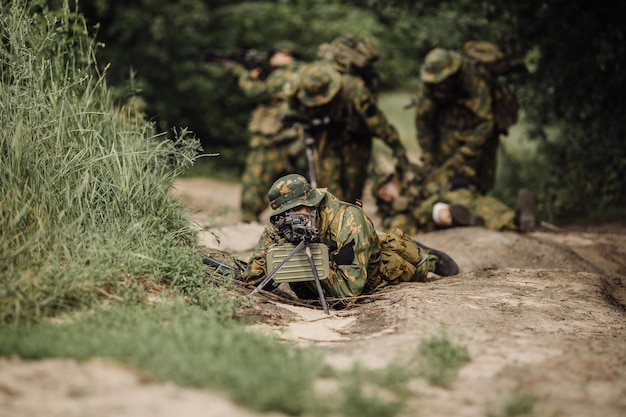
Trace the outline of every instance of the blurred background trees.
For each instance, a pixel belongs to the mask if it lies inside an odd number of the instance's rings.
[[[200,139],[206,152],[220,152],[212,163],[236,172],[242,167],[247,146],[246,122],[253,105],[242,96],[233,80],[217,66],[203,61],[202,54],[209,49],[236,50],[252,48],[265,52],[278,40],[290,39],[299,44],[306,59],[314,59],[318,45],[346,33],[371,38],[381,52],[378,64],[385,91],[412,91],[423,56],[435,46],[459,49],[467,39],[494,40],[512,57],[522,57],[530,52],[538,64],[535,74],[509,77],[510,87],[517,93],[525,115],[518,135],[530,145],[531,152],[505,147],[501,153],[496,194],[512,205],[518,186],[527,185],[538,195],[542,216],[554,222],[578,219],[601,220],[622,220],[625,214],[626,132],[626,101],[625,4],[576,0],[529,0],[522,2],[507,0],[394,1],[374,0],[297,0],[256,1],[218,0],[90,0],[77,4],[101,44],[97,59],[102,67],[110,63],[107,80],[116,89],[121,106],[132,94],[141,94],[148,104],[147,113],[161,131],[168,132],[175,126],[189,127]],[[32,6],[48,13],[63,5],[63,0],[36,0]]]

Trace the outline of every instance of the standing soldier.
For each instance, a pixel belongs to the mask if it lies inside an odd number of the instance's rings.
[[[233,62],[224,63],[226,68],[237,76],[239,86],[247,97],[259,103],[252,113],[248,126],[251,133],[250,148],[246,161],[245,169],[241,177],[242,185],[241,210],[242,221],[247,222],[259,221],[259,216],[267,208],[266,191],[276,179],[288,173],[299,172],[297,161],[301,147],[297,146],[298,141],[302,139],[301,130],[294,126],[285,125],[282,120],[288,106],[288,100],[297,91],[301,61],[295,45],[291,41],[278,42],[268,54],[270,65],[275,68],[265,79],[260,79],[260,69],[248,70],[242,66]]]
[[[497,46],[489,42],[471,41],[464,44],[464,53],[436,48],[427,54],[420,71],[421,82],[416,101],[416,125],[418,142],[423,152],[422,158],[432,180],[440,182],[444,192],[447,183],[452,180],[466,184],[480,194],[485,194],[493,188],[495,175],[496,157],[500,134],[507,132],[508,127],[517,120],[518,106],[514,96],[499,86],[496,79],[498,75],[526,69],[523,63],[508,60]]]
[[[490,86],[490,73],[484,68],[454,51],[437,48],[427,54],[420,72],[421,81],[416,101],[416,125],[418,142],[423,152],[422,157],[433,179],[446,183],[454,176],[461,178],[473,186],[481,193],[487,193],[492,183],[492,178],[484,178],[480,176],[494,161],[485,159],[484,148],[499,139],[494,127]]]
[[[295,104],[296,111],[306,118],[324,120],[313,133],[315,140],[314,148],[317,182],[322,187],[328,188],[340,199],[353,203],[361,200],[372,148],[372,138],[377,137],[383,140],[392,150],[393,155],[401,166],[405,165],[407,160],[406,151],[401,142],[397,130],[387,120],[384,114],[377,107],[375,95],[366,86],[362,78],[349,73],[341,73],[328,61],[322,60],[308,66],[303,72],[300,86]]]

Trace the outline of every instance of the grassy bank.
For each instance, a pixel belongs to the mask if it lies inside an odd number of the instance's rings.
[[[96,71],[92,44],[79,17],[68,9],[60,19],[45,14],[32,17],[16,2],[2,8],[1,29],[7,46],[2,49],[1,129],[0,158],[2,205],[0,213],[0,267],[2,284],[0,298],[0,321],[7,323],[37,320],[87,306],[104,298],[115,300],[136,296],[136,276],[167,283],[184,274],[194,280],[202,280],[202,263],[192,262],[196,255],[190,246],[197,238],[186,222],[181,204],[165,197],[173,179],[192,164],[199,146],[197,141],[180,131],[172,141],[154,134],[151,125],[142,120],[127,119],[114,103],[105,84],[105,75]]]

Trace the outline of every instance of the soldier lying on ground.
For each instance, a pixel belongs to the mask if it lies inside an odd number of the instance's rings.
[[[491,230],[529,232],[533,231],[535,226],[535,200],[533,195],[527,188],[518,191],[518,209],[514,211],[497,198],[480,194],[461,176],[455,176],[446,184],[439,183],[433,184],[431,178],[423,178],[405,170],[402,180],[398,177],[395,170],[387,175],[381,173],[383,164],[379,160],[378,167],[374,167],[375,182],[373,192],[384,229],[398,228],[411,235],[443,228],[462,226],[483,226]]]
[[[458,274],[458,266],[447,254],[420,244],[398,229],[385,233],[377,233],[371,221],[359,207],[340,200],[325,189],[312,189],[305,177],[295,174],[290,174],[277,180],[270,189],[268,195],[273,212],[243,274],[244,281],[258,286],[268,274],[267,251],[273,245],[289,241],[276,225],[282,216],[296,214],[302,218],[301,224],[311,224],[319,230],[316,240],[329,245],[330,269],[329,276],[321,280],[324,296],[338,298],[347,301],[361,295],[368,294],[388,285],[412,281],[424,281],[430,271],[443,277]],[[318,295],[313,282],[290,282],[290,287],[300,299],[317,299]]]

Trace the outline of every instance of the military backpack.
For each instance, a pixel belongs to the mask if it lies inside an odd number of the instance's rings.
[[[509,74],[520,70],[521,64],[517,62],[510,61],[508,58],[496,44],[486,41],[469,41],[464,44],[462,53],[467,57],[479,63],[489,70],[493,75],[492,88],[492,97],[495,129],[499,132],[506,133],[511,126],[517,122],[520,108],[516,97],[512,92],[501,85],[497,80],[498,76]]]
[[[323,59],[332,62],[339,71],[352,74],[361,77],[370,91],[377,97],[379,91],[380,75],[373,65],[379,58],[379,54],[377,49],[369,39],[357,39],[350,35],[338,37],[331,42],[320,45],[318,52],[318,56]]]

